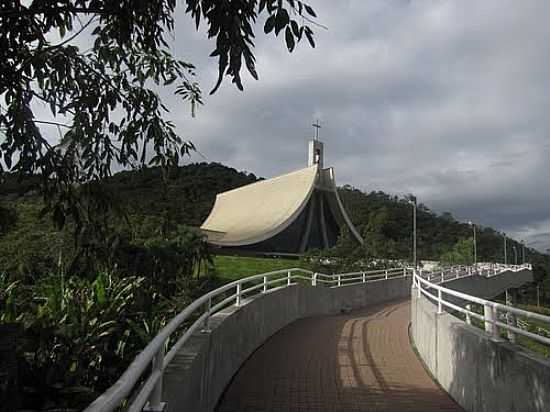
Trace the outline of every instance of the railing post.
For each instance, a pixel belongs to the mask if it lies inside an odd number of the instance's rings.
[[[241,302],[241,283],[239,283],[238,285],[237,283],[236,299],[236,303],[235,303],[237,307],[240,306]]]
[[[366,283],[366,275],[364,271],[362,274],[362,282],[365,283]]]
[[[211,302],[212,298],[210,297],[209,297],[207,302],[206,315],[202,332],[208,333],[211,331],[209,327],[209,323],[211,312]]]
[[[471,325],[471,316],[469,312],[466,312],[466,323],[469,325]],[[471,311],[471,304],[467,304],[466,303],[465,308],[467,311]]]
[[[341,276],[342,275],[338,274],[337,279],[337,286],[341,286]]]
[[[407,276],[406,272],[406,268],[404,266],[403,271],[403,277],[406,277]]]
[[[267,293],[267,286],[268,288],[267,280],[267,276],[264,276],[263,279],[263,293]]]
[[[417,277],[417,282],[418,294],[418,298],[422,297],[421,296],[421,288],[422,288],[420,279],[418,278]]]
[[[291,284],[291,274],[290,270],[287,274],[287,286],[290,286]]]
[[[317,286],[317,278],[318,274],[316,273],[314,273],[312,277],[312,286]]]
[[[441,275],[441,283],[445,282],[444,281],[444,273],[442,270]]]
[[[160,412],[165,411],[166,403],[162,401],[163,370],[163,364],[165,353],[165,344],[163,343],[153,358],[152,363],[152,373],[160,372],[160,376],[151,392],[149,396],[148,402],[145,407],[143,411],[152,412]]]
[[[438,314],[442,314],[442,293],[441,289],[438,289]]]
[[[485,327],[485,331],[495,337],[499,337],[498,328],[495,323],[496,317],[496,312],[493,306],[489,304],[484,304],[484,315]]]
[[[514,306],[516,302],[516,294],[515,290],[511,289],[512,290],[506,290],[506,306]],[[506,315],[507,324],[514,327],[518,327],[517,326],[516,316],[511,312],[507,312]],[[508,340],[512,343],[516,343],[516,336],[514,332],[510,330],[507,330],[507,334]]]
[[[385,270],[385,278],[387,281],[388,277],[388,272],[389,271]]]

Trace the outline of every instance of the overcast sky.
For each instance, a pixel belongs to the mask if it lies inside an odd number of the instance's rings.
[[[227,80],[215,95],[207,96],[217,77],[217,60],[208,57],[214,46],[213,40],[207,40],[204,25],[198,33],[180,2],[177,14],[173,51],[178,57],[196,64],[205,102],[194,119],[190,118],[190,107],[170,94],[164,95],[180,133],[195,143],[207,161],[216,161],[266,178],[306,166],[307,142],[313,135],[312,122],[318,118],[322,124],[321,139],[325,144],[325,164],[335,168],[338,185],[349,184],[365,191],[378,190],[399,195],[414,193],[423,204],[438,212],[450,211],[457,219],[494,227],[544,252],[550,245],[550,169],[546,163],[550,153],[550,23],[550,0],[485,0],[308,0],[328,30],[316,29],[317,48],[311,49],[304,41],[292,55],[288,53],[283,39],[263,36],[263,17],[258,21],[256,51],[260,82],[245,74],[245,92],[240,92]],[[194,155],[191,161],[204,161],[200,155]]]
[[[325,163],[335,167],[338,184],[350,184],[365,191],[378,190],[398,194],[413,193],[430,208],[439,212],[450,211],[458,220],[470,220],[502,230],[540,250],[550,249],[550,169],[547,162],[550,152],[549,128],[550,124],[550,2],[506,0],[462,1],[348,0],[330,1],[310,0],[327,30],[316,29],[317,48],[311,50],[305,43],[289,55],[282,39],[266,38],[260,28],[256,48],[260,81],[245,77],[245,93],[238,92],[228,80],[214,96],[208,96],[195,119],[189,118],[189,106],[174,104],[174,116],[186,137],[190,138],[209,161],[217,161],[267,178],[305,165],[307,141],[313,134],[312,123],[318,117],[322,122],[321,139],[326,145]],[[215,82],[217,64],[207,56],[214,46],[201,32],[195,33],[181,7],[174,49],[177,55],[196,63],[202,88],[207,93]],[[192,160],[203,160],[196,154]]]

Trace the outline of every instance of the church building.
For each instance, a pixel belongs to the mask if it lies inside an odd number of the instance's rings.
[[[362,244],[363,240],[351,222],[338,195],[333,168],[323,168],[323,143],[315,139],[309,142],[308,167],[266,180],[260,181],[235,189],[218,194],[212,211],[201,227],[211,245],[233,253],[284,254],[301,254],[311,249],[325,249],[335,245],[342,227],[347,227],[353,239]]]

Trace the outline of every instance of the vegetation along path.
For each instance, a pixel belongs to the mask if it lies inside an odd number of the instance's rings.
[[[341,315],[313,317],[300,320],[284,328],[265,343],[242,367],[220,401],[217,412],[252,411],[339,411],[345,412],[368,411],[462,411],[460,407],[434,383],[423,367],[410,345],[408,330],[410,315],[410,305],[407,300],[372,307]]]

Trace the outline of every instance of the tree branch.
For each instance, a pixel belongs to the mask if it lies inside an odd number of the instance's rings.
[[[58,44],[47,47],[43,49],[38,48],[38,52],[27,58],[18,69],[18,73],[21,73],[27,65],[30,62],[36,58],[46,53],[61,47],[73,40],[79,35],[93,22],[97,15],[93,15],[87,23],[80,28],[76,33],[67,39]]]
[[[67,128],[71,128],[72,127],[66,124],[51,121],[47,121],[37,120],[33,119],[32,122],[41,124],[45,124],[50,125],[59,126]]]
[[[38,8],[34,9],[25,8],[17,10],[8,10],[0,11],[0,17],[27,16],[31,16],[41,14],[51,14],[54,12],[67,12],[77,14],[103,14],[101,15],[109,14],[113,14],[113,10],[98,8],[72,7],[71,6],[67,7],[47,8],[42,9]]]

